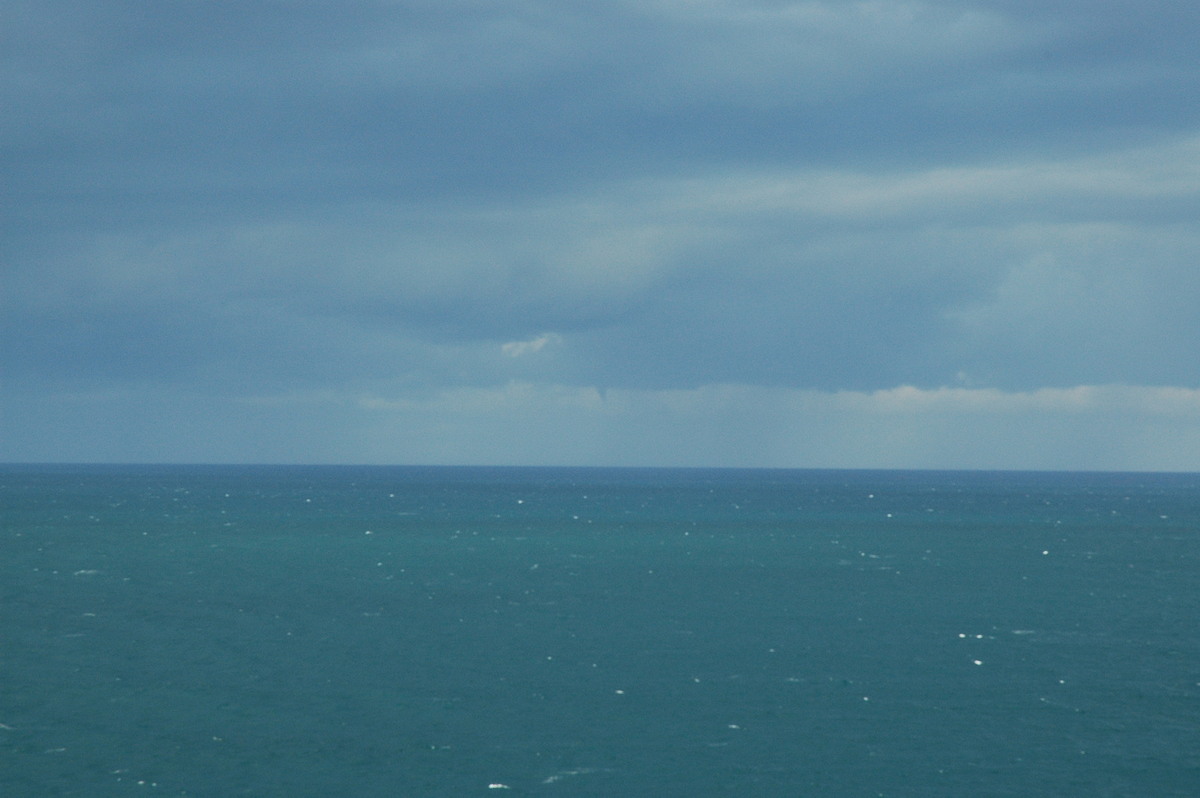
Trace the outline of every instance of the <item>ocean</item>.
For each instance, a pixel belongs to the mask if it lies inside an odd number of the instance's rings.
[[[1200,474],[498,468],[7,465],[0,472],[0,796],[357,796],[823,796],[1200,796]]]

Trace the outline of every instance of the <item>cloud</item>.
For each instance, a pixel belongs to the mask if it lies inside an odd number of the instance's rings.
[[[904,387],[874,392],[827,392],[728,385],[666,391],[612,390],[601,394],[592,389],[514,383],[492,389],[458,389],[447,395],[397,405],[366,399],[366,406],[393,418],[374,427],[386,442],[389,429],[411,441],[410,429],[425,429],[425,414],[444,419],[447,406],[461,435],[447,436],[447,428],[422,444],[425,458],[439,458],[434,446],[450,446],[449,461],[475,461],[487,451],[505,451],[535,458],[538,451],[551,462],[799,467],[884,467],[1060,469],[1099,468],[1130,470],[1162,468],[1195,470],[1200,464],[1195,454],[1200,443],[1200,390],[1093,385],[1025,392]],[[484,418],[504,418],[506,423],[486,424]]]
[[[706,215],[742,213],[791,214],[851,224],[893,221],[900,224],[1040,223],[1121,218],[1138,221],[1165,217],[1166,221],[1182,221],[1200,199],[1200,135],[1191,135],[1079,156],[1051,158],[1034,157],[950,166],[875,168],[871,170],[838,169],[744,170],[674,182],[672,194],[694,204],[676,209]]]
[[[1039,40],[1036,30],[1023,30],[1021,23],[987,8],[916,2],[816,2],[782,3],[709,0],[686,2],[670,1],[638,4],[656,56],[641,89],[659,102],[683,105],[712,102],[714,97],[741,106],[773,108],[860,93],[877,96],[881,88],[900,89],[925,79],[931,71],[969,70],[1006,52],[1017,52]]]
[[[547,333],[527,341],[513,341],[505,343],[501,346],[501,351],[508,357],[515,358],[524,356],[541,351],[548,344],[556,344],[561,343],[561,336],[554,333]]]
[[[1183,4],[1108,3],[1103,12],[1073,4],[862,2],[762,2],[644,3],[454,2],[242,3],[220,7],[128,1],[101,4],[50,0],[15,4],[4,39],[10,190],[24,202],[51,203],[45,212],[96,213],[90,203],[103,196],[124,214],[248,212],[256,206],[328,201],[531,194],[642,174],[685,174],[698,164],[793,165],[961,162],[1004,152],[1061,152],[1195,129],[1197,113],[1178,99],[1196,87],[1197,57],[1188,37],[1196,15]]]
[[[378,377],[385,363],[422,383],[453,378],[487,384],[515,376],[486,355],[491,349],[556,331],[556,354],[520,376],[604,387],[690,387],[723,382],[834,389],[968,383],[1016,389],[1112,382],[1194,385],[1200,322],[1189,298],[1200,294],[1200,274],[1193,267],[1200,240],[1189,220],[1200,199],[1196,138],[1072,159],[915,170],[719,170],[691,177],[616,181],[578,194],[547,200],[454,206],[352,205],[321,215],[281,213],[277,218],[126,228],[99,236],[58,240],[11,267],[9,306],[23,342],[13,353],[15,375],[59,370],[168,379],[254,373],[278,382]]]
[[[1054,404],[1084,385],[1192,391],[1200,378],[1200,270],[1200,110],[1182,99],[1200,92],[1195,8],[1184,3],[1095,3],[711,0],[601,3],[452,0],[205,4],[15,2],[0,36],[3,236],[3,365],[7,395],[44,424],[56,423],[38,407],[105,418],[198,412],[245,430],[236,408],[275,419],[269,400],[307,395],[313,448],[341,458],[336,429],[358,435],[406,409],[414,458],[467,422],[492,448],[459,448],[463,457],[554,449],[520,407],[541,407],[596,460],[635,460],[622,446],[705,463],[776,447],[801,407],[829,420],[850,407],[863,429],[809,440],[831,460],[865,462],[871,436],[927,463],[937,459],[913,442],[953,439],[906,402],[923,402],[948,425],[978,405],[986,423],[1016,417],[1095,429]],[[1189,434],[1144,395],[1127,409],[1095,387],[1130,437],[1139,416]],[[1090,451],[1095,462],[1142,462],[1046,427],[1039,438]],[[283,454],[284,428],[232,437],[210,456],[235,456],[238,439]],[[694,439],[670,433],[672,412],[708,431]],[[949,443],[945,461],[966,462]],[[528,429],[519,449],[509,430]],[[478,401],[474,416],[455,402]]]
[[[492,387],[442,387],[415,393],[399,385],[358,393],[325,389],[267,394],[235,400],[154,388],[68,395],[12,403],[12,409],[36,425],[5,430],[6,455],[10,459],[90,460],[113,461],[543,464],[657,466],[1167,470],[1200,471],[1200,390],[1164,387],[1088,386],[1020,392],[986,389],[901,387],[878,391],[818,391],[738,385],[711,385],[694,389],[634,390],[553,385],[516,380]]]

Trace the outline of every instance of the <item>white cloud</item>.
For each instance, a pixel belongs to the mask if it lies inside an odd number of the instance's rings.
[[[555,333],[547,333],[526,341],[513,341],[502,344],[501,350],[505,356],[515,358],[538,352],[548,345],[561,343],[562,337]]]

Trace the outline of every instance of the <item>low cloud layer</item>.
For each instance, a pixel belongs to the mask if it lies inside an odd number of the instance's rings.
[[[3,52],[3,167],[5,459],[615,463],[1200,469],[1196,441],[1200,376],[1200,112],[1185,99],[1200,91],[1200,58],[1191,45],[1200,17],[1190,4],[727,2],[588,3],[410,2],[184,4],[51,2],[10,5]],[[537,409],[577,433],[512,439]],[[239,429],[251,417],[256,435],[213,436],[213,428]],[[792,426],[825,430],[805,442]]]

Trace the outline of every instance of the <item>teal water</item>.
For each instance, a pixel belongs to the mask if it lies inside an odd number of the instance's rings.
[[[3,466],[0,477],[0,796],[45,796],[1196,796],[1200,786],[1200,475],[559,469]]]

